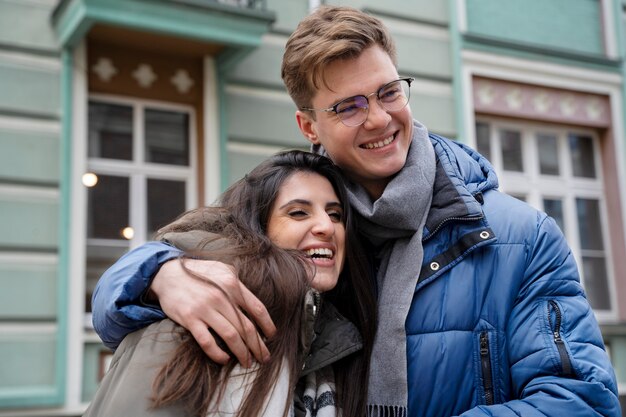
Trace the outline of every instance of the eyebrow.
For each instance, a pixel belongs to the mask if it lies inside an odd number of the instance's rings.
[[[311,201],[303,199],[295,199],[287,202],[283,205],[278,208],[281,209],[293,204],[298,204],[310,206],[312,205]],[[342,208],[342,206],[340,202],[336,201],[332,201],[327,203],[325,207],[327,208],[334,207]]]
[[[338,208],[343,209],[343,208],[340,202],[330,202],[326,204],[326,208]]]
[[[363,96],[364,97],[368,95],[364,93],[360,93],[362,94],[356,94],[347,96],[343,98],[336,99],[329,107],[331,107],[335,105],[344,100],[346,100],[355,97]],[[390,81],[389,81],[382,84],[373,92],[378,93],[382,87],[394,81],[398,81],[395,79]]]

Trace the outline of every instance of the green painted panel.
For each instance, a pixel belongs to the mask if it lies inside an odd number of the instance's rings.
[[[247,152],[239,150],[231,150],[228,152],[229,166],[229,185],[241,178],[256,166],[276,151],[273,147],[266,152],[262,149],[255,152]],[[290,146],[284,148],[284,150],[297,148],[303,150],[309,150],[308,144],[303,141],[299,147]]]
[[[583,53],[604,54],[601,4],[598,0],[512,0],[505,2],[498,0],[467,0],[467,18],[468,32],[504,40],[564,49]]]
[[[406,72],[410,74],[417,74],[441,78],[452,78],[452,69],[450,45],[449,41],[442,39],[432,39],[415,36],[400,35],[394,34],[396,40],[398,59],[398,66],[401,73]]]
[[[58,117],[60,113],[60,75],[58,71],[51,70],[47,71],[13,63],[0,59],[0,110],[4,109],[15,112],[41,114],[52,117]]]
[[[240,62],[229,76],[229,80],[247,83],[257,83],[277,86],[279,88],[283,89],[283,84],[280,73],[280,70],[284,48],[283,44],[278,45],[273,43],[272,44],[264,43],[260,47],[255,49]]]
[[[626,384],[626,337],[612,336],[607,339],[610,343],[612,366],[613,365],[618,383],[622,384]]]
[[[58,401],[58,390],[55,386],[58,371],[55,367],[56,359],[56,335],[52,333],[40,333],[22,332],[18,331],[3,331],[0,335],[0,357],[4,359],[0,363],[0,408],[27,405],[49,404]]]
[[[22,200],[16,201],[5,195],[0,195],[0,230],[4,231],[0,235],[0,246],[15,248],[55,250],[57,246],[58,228],[58,202],[26,201]]]
[[[412,92],[410,104],[414,118],[418,120],[422,123],[431,131],[440,134],[454,136],[456,131],[455,124],[455,106],[453,97],[437,96],[422,94],[418,92]]]
[[[268,10],[273,11],[276,15],[276,20],[272,26],[273,31],[291,32],[295,29],[299,21],[308,14],[308,0],[265,0]]]
[[[273,20],[273,14],[262,10],[254,10],[222,5],[215,1],[175,2],[168,0],[78,0],[63,2],[64,6],[53,16],[54,24],[59,35],[60,42],[64,45],[72,46],[79,42],[93,23],[101,23],[134,28],[140,30],[159,32],[229,45],[254,46],[259,44],[261,35],[267,32],[269,25]]]
[[[110,349],[106,348],[102,343],[87,343],[85,345],[84,352],[82,390],[82,402],[90,402],[98,388],[100,379],[101,363],[103,360],[102,354],[110,353]]]
[[[256,94],[246,95],[244,90],[235,92],[227,92],[227,99],[228,131],[231,136],[231,140],[282,146],[300,146],[305,140],[297,126],[295,118],[295,106],[285,93],[284,99],[274,99],[273,93],[265,97]]]
[[[0,0],[0,43],[3,43],[20,47],[43,49],[53,51],[57,49],[56,36],[50,23],[50,16],[55,2],[24,2],[12,0]]]
[[[53,294],[57,294],[57,268],[55,264],[40,264],[26,261],[21,263],[12,262],[0,263],[0,320],[21,319],[55,320],[57,313],[57,300]]]
[[[387,0],[383,1],[377,0],[332,0],[323,3],[338,5],[342,5],[360,8],[366,8],[374,12],[379,12],[404,18],[413,19],[421,21],[431,22],[435,24],[447,24],[448,20],[448,1],[416,0],[409,2],[405,0]]]
[[[229,184],[233,183],[244,176],[246,174],[254,167],[266,159],[270,155],[262,154],[255,154],[244,152],[228,151],[229,165]]]
[[[0,129],[0,179],[6,179],[10,181],[30,182],[57,184],[59,180],[59,140],[58,135],[46,133],[6,130]]]

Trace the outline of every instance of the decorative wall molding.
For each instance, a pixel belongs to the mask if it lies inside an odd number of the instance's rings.
[[[137,49],[93,40],[88,42],[88,88],[91,93],[121,95],[184,104],[196,104],[202,101],[202,60],[196,57],[192,57],[177,55],[171,51],[162,51],[156,52],[149,49]]]
[[[609,127],[611,123],[611,113],[609,97],[604,95],[520,83],[496,79],[474,76],[472,80],[472,87],[475,112],[504,116],[596,127]]]
[[[152,68],[149,64],[141,63],[132,74],[138,83],[142,88],[150,88],[155,81],[158,77]]]
[[[177,91],[183,94],[187,93],[194,85],[194,80],[190,76],[186,70],[182,69],[178,69],[173,77],[170,78],[171,83],[176,87]]]
[[[117,68],[113,64],[112,59],[105,57],[100,57],[95,65],[92,66],[92,71],[99,77],[101,81],[106,82],[110,82],[111,80],[118,72]]]

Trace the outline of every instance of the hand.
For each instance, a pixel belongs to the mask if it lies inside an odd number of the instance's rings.
[[[257,331],[254,323],[243,314],[242,309],[255,321],[267,337],[273,337],[276,329],[265,307],[239,280],[230,266],[220,262],[194,259],[184,259],[185,266],[194,273],[208,278],[227,293],[237,306],[234,306],[226,295],[216,287],[196,277],[191,276],[183,267],[179,259],[174,259],[163,264],[152,282],[151,289],[157,297],[164,313],[171,319],[190,331],[193,336],[207,355],[216,362],[224,364],[229,360],[229,355],[219,347],[209,328],[221,337],[233,354],[244,367],[250,367],[252,363],[251,353],[258,362],[266,362],[269,358],[270,354],[262,338]]]

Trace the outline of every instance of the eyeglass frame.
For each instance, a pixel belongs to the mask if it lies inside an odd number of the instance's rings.
[[[366,123],[370,108],[369,99],[372,95],[376,95],[376,100],[380,103],[382,108],[387,112],[396,112],[402,110],[408,104],[410,96],[410,88],[411,84],[415,79],[412,77],[402,77],[385,84],[375,91],[366,95],[356,95],[345,98],[327,108],[321,109],[309,108],[303,107],[299,109],[302,111],[313,111],[334,112],[337,117],[345,126],[352,127],[356,127]],[[399,109],[391,111],[386,109],[382,103],[379,96],[380,92],[392,84],[401,81],[407,81],[409,89],[406,103]],[[365,118],[361,123],[354,125],[347,125],[339,115],[337,110],[338,106],[347,101],[358,97],[364,97],[367,103],[367,114]]]

